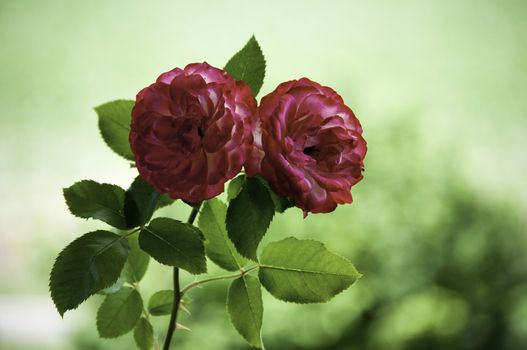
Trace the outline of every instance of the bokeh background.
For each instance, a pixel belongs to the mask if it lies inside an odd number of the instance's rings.
[[[83,178],[128,186],[136,171],[106,147],[99,134],[93,106],[118,98],[130,98],[164,71],[193,62],[206,61],[221,68],[254,32],[267,58],[267,73],[261,96],[271,91],[279,82],[305,76],[336,89],[361,119],[369,146],[364,180],[353,189],[355,202],[327,215],[309,215],[305,220],[297,209],[275,218],[265,240],[272,241],[291,235],[322,240],[329,248],[351,259],[365,277],[327,304],[306,306],[278,302],[264,292],[265,317],[263,335],[269,349],[384,349],[527,349],[527,187],[525,181],[527,173],[527,3],[523,0],[486,1],[422,0],[328,1],[116,1],[0,0],[0,349],[133,349],[131,334],[115,340],[97,339],[94,315],[103,297],[97,296],[61,319],[49,299],[47,281],[54,257],[70,240],[105,224],[77,219],[69,215],[60,190]],[[191,315],[181,319],[193,332],[177,331],[175,338],[176,349],[248,349],[229,323],[224,306],[227,284],[219,281],[192,292]],[[170,287],[170,269],[152,262],[141,287],[146,299],[155,291]],[[176,203],[159,214],[186,218],[189,208]],[[163,337],[167,318],[155,319],[156,332]],[[212,274],[222,273],[209,264]]]

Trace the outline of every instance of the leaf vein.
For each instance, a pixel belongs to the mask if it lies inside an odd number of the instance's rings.
[[[144,227],[144,229],[151,233],[154,236],[171,247],[178,252],[187,259],[191,260],[188,255],[184,253],[185,252],[181,250],[176,246],[172,244],[172,243],[148,228],[149,227]]]
[[[260,264],[260,267],[270,269],[285,271],[289,271],[293,272],[302,273],[314,274],[323,275],[330,275],[342,277],[353,277],[352,275],[348,274],[337,273],[322,271],[304,270],[296,268],[284,267],[267,265],[263,264]]]

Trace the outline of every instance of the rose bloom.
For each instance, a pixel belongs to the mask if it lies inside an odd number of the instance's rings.
[[[252,141],[251,127],[257,112],[256,102],[248,86],[240,81],[236,81],[225,72],[206,63],[188,64],[184,69],[176,68],[159,76],[156,82],[138,93],[132,112],[131,130],[129,139],[139,174],[159,192],[168,194],[173,198],[193,203],[212,198],[224,191],[224,184],[239,172],[246,158],[247,149]]]
[[[260,126],[254,130],[254,146],[251,157],[244,167],[250,175],[259,174],[268,181],[269,185],[278,195],[291,198],[299,208],[303,209],[306,216],[308,212],[318,213],[331,212],[340,204],[352,202],[351,187],[362,179],[363,163],[367,148],[366,143],[362,136],[361,125],[350,108],[345,105],[342,98],[332,89],[321,85],[306,78],[281,83],[274,91],[262,98],[259,108]]]

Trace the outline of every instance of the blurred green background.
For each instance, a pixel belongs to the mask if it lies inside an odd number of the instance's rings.
[[[283,81],[305,76],[336,89],[361,120],[369,146],[364,180],[353,189],[355,202],[327,215],[309,215],[305,220],[297,209],[275,218],[265,240],[270,241],[291,235],[319,239],[333,250],[351,259],[365,277],[327,304],[306,306],[278,302],[264,292],[264,337],[268,349],[339,349],[527,349],[527,185],[527,132],[527,2],[522,0],[470,1],[390,1],[116,1],[0,0],[0,349],[133,349],[131,335],[114,340],[98,340],[95,327],[95,312],[103,297],[97,296],[61,319],[49,299],[47,281],[54,257],[70,240],[105,224],[72,218],[64,204],[61,189],[82,178],[128,186],[136,172],[104,145],[98,131],[94,106],[116,98],[130,98],[164,71],[193,62],[205,61],[220,67],[255,33],[267,58],[267,73],[261,96]],[[220,282],[192,291],[191,315],[181,319],[193,332],[176,331],[174,349],[247,349],[230,324],[225,311],[226,283]],[[170,269],[152,262],[141,288],[145,296],[170,286]],[[182,219],[188,215],[188,207],[176,204],[160,213]],[[156,332],[164,337],[166,317],[155,321]],[[209,263],[211,274],[222,273]]]

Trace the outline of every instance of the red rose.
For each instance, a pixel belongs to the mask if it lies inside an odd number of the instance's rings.
[[[248,86],[240,81],[236,81],[225,72],[204,63],[188,64],[184,69],[176,68],[161,75],[156,82],[138,93],[132,115],[130,142],[135,158],[137,168],[142,177],[158,191],[192,203],[212,198],[224,191],[224,183],[234,177],[240,170],[246,158],[247,143],[252,141],[251,124],[256,115],[256,102]]]
[[[251,157],[245,164],[247,172],[251,175],[260,173],[268,182],[272,189],[279,195],[292,198],[297,206],[307,212],[321,213],[333,211],[339,203],[352,203],[351,187],[362,179],[363,162],[367,148],[366,143],[362,136],[361,125],[350,108],[345,105],[341,97],[332,89],[321,85],[306,78],[282,83],[273,92],[262,98],[259,110],[260,126],[254,130],[255,145]]]

